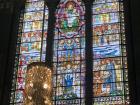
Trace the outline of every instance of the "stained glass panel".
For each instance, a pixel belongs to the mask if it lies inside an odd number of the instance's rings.
[[[77,105],[84,105],[84,95],[85,95],[84,91],[85,85],[84,87],[85,81],[85,55],[85,30],[84,11],[85,11],[83,3],[79,0],[61,0],[58,6],[58,8],[56,12],[56,23],[55,28],[54,47],[54,54],[53,58],[54,70],[54,79],[53,77],[54,85],[54,94],[53,92],[54,97],[53,99],[55,104],[58,105],[70,105],[68,104]]]
[[[129,99],[128,76],[127,59],[125,34],[124,19],[123,0],[95,0],[92,8],[93,36],[93,98],[94,102],[93,105],[129,105]],[[53,65],[54,69],[53,76],[53,105],[85,105],[84,99],[85,99],[85,48],[85,18],[84,20],[85,10],[84,5],[81,0],[60,0],[59,4],[56,11],[56,20],[55,29],[54,44]],[[15,58],[13,82],[12,86],[10,104],[13,105],[23,105],[26,73],[27,69],[27,65],[33,62],[45,61],[46,53],[46,43],[48,24],[48,10],[45,5],[44,0],[27,0],[25,4],[25,9],[21,13],[16,49],[16,54]]]
[[[17,42],[16,54],[15,58],[14,73],[12,87],[11,93],[11,97],[10,104],[13,105],[23,105],[24,97],[25,91],[24,93],[25,85],[25,80],[27,68],[27,65],[33,62],[45,61],[46,51],[46,42],[48,25],[48,9],[45,5],[44,1],[40,0],[27,0],[25,4],[25,9],[26,10],[22,11],[20,19],[18,35]]]
[[[123,1],[117,0],[95,0],[93,4],[93,9],[92,7],[93,15],[93,65],[93,91],[94,101],[93,105],[128,105],[129,103],[129,97],[128,78],[128,70],[127,66],[126,47],[125,34],[124,25],[124,16],[123,5]]]

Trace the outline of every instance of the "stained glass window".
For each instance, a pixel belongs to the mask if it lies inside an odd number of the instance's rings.
[[[84,105],[84,98],[85,92],[84,94],[85,74],[85,24],[84,15],[85,9],[83,3],[79,0],[61,0],[58,6],[56,13],[56,23],[55,28],[54,47],[54,54],[53,58],[54,72],[54,76],[53,80],[54,86],[53,101],[55,105],[70,105],[68,104],[77,105]]]
[[[128,78],[128,70],[127,66],[126,47],[125,33],[124,24],[124,17],[123,0],[95,0],[93,4],[93,9],[92,7],[93,15],[93,65],[93,87],[94,105],[128,105],[129,103],[129,99]]]
[[[93,105],[129,105],[129,99],[128,76],[127,60],[126,45],[126,36],[124,24],[124,15],[123,0],[94,0],[92,8],[92,14],[93,46],[93,88]],[[80,0],[60,0],[55,13],[56,21],[54,32],[55,36],[54,35],[53,58],[53,105],[85,105],[85,70],[86,72],[85,63],[85,25],[86,27],[84,16],[85,18],[85,8],[84,3]],[[23,105],[24,101],[25,87],[25,78],[27,69],[27,65],[33,62],[45,62],[46,52],[46,42],[48,27],[48,9],[44,1],[46,0],[26,0],[25,9],[21,13],[19,26],[17,40],[16,52],[14,68],[14,74],[12,82],[10,105]]]
[[[12,86],[11,95],[10,104],[15,105],[23,105],[23,101],[25,85],[25,79],[27,67],[27,65],[33,62],[38,62],[42,61],[43,62],[45,61],[46,51],[46,44],[48,19],[48,10],[46,6],[45,5],[44,1],[40,0],[26,0],[25,7],[25,8],[22,12],[20,18],[19,29],[18,34],[15,60],[14,70],[14,74]]]

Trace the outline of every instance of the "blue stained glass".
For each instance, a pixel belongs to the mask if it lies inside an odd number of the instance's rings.
[[[17,90],[16,93],[15,98],[15,102],[19,103],[20,101],[22,104],[24,95],[23,91],[19,90]]]
[[[94,59],[100,58],[111,57],[121,56],[121,50],[120,45],[115,45],[111,46],[113,45],[109,45],[107,46],[99,47],[93,48],[94,55]]]
[[[55,72],[54,79],[56,82],[56,86],[55,84],[56,91],[54,94],[54,103],[55,101],[57,105],[67,104],[71,103],[72,104],[79,104],[83,102],[84,96],[84,81],[85,77],[84,72],[85,70],[84,65],[82,62],[84,61],[85,45],[85,28],[84,11],[85,11],[83,3],[79,0],[75,0],[71,1],[67,0],[61,0],[58,6],[58,8],[56,12],[56,17],[57,17],[56,21],[56,25],[54,41],[54,55],[53,59],[54,63],[54,70]]]
[[[28,64],[35,62],[45,61],[46,53],[46,42],[47,34],[46,30],[48,29],[48,10],[43,0],[27,0],[25,4],[25,9],[23,13],[21,13],[21,19],[19,24],[19,28],[16,53],[14,69],[15,71],[13,78],[12,90],[11,90],[13,94],[11,94],[11,97],[10,104],[15,105],[20,104],[18,105],[23,105],[24,101],[24,97],[25,93],[24,94],[25,84],[25,78]],[[43,29],[43,24],[45,24],[45,26]],[[15,86],[14,84],[16,84],[16,88]],[[45,20],[45,23],[43,23],[44,21]],[[44,11],[45,9],[45,13]],[[45,18],[44,17],[45,15]]]
[[[129,105],[129,89],[125,84],[129,85],[128,84],[128,72],[126,55],[126,49],[124,25],[123,8],[123,4],[122,6],[123,1],[111,0],[95,0],[93,4],[93,9],[92,7],[93,13],[93,93],[94,99],[93,97],[94,102],[93,105]]]
[[[93,49],[92,47],[93,55],[93,98],[94,102],[93,105],[129,105],[130,100],[129,99],[128,74],[127,56],[126,47],[125,30],[124,19],[123,0],[95,0],[93,3],[92,13],[92,17],[93,39]],[[56,20],[55,29],[54,44],[53,48],[54,52],[53,57],[53,67],[54,72],[53,79],[53,104],[60,105],[85,105],[85,70],[86,72],[85,63],[85,10],[84,3],[80,0],[60,0],[59,4],[56,11]],[[46,54],[46,46],[48,26],[48,9],[45,5],[45,0],[27,0],[25,4],[25,11],[21,14],[17,41],[15,61],[14,68],[13,84],[12,84],[10,104],[15,105],[23,105],[24,101],[25,78],[28,64],[35,62],[45,62]]]

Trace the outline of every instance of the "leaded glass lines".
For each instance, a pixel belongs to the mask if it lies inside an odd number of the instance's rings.
[[[55,71],[54,76],[54,99],[54,104],[59,105],[66,105],[70,104],[74,105],[78,105],[84,104],[84,92],[85,64],[84,65],[85,59],[85,32],[84,9],[83,3],[79,0],[61,0],[58,6],[58,8],[56,12],[56,24],[55,29],[54,48],[54,54],[53,58],[54,70]]]
[[[126,47],[125,34],[124,23],[124,18],[123,3],[122,1],[112,0],[96,0],[93,4],[93,55],[93,87],[94,105],[102,105],[106,104],[113,105],[128,105],[129,103],[129,97],[128,78],[128,70],[127,66]]]
[[[19,26],[17,40],[17,45],[16,52],[14,69],[14,73],[12,85],[11,95],[10,104],[14,105],[21,104],[19,105],[23,104],[25,91],[24,93],[25,85],[25,81],[27,66],[28,65],[33,62],[38,62],[42,61],[43,62],[45,61],[46,51],[46,45],[47,31],[48,25],[47,27],[48,15],[48,9],[45,5],[44,1],[40,0],[27,0],[25,4],[25,8],[22,12],[20,17],[20,21]]]
[[[92,20],[93,42],[92,48],[93,54],[93,62],[90,62],[89,67],[85,60],[89,60],[89,58],[85,58],[85,48],[87,47],[85,43],[85,28],[89,21],[85,24],[85,15],[85,6],[82,0],[60,0],[59,4],[55,13],[56,21],[54,32],[54,39],[50,41],[54,41],[53,52],[53,104],[56,105],[85,105],[86,94],[85,87],[85,76],[86,68],[93,66],[93,88],[93,98],[94,102],[93,105],[128,105],[129,103],[128,73],[127,61],[126,44],[126,36],[124,24],[124,19],[123,0],[95,0],[92,5]],[[25,4],[25,10],[21,13],[21,17],[19,27],[17,42],[17,46],[15,59],[14,72],[14,76],[11,93],[11,100],[10,102],[12,105],[23,104],[24,90],[26,72],[28,64],[39,61],[44,62],[46,54],[46,46],[47,30],[49,33],[48,26],[48,10],[45,5],[43,0],[27,0]],[[91,78],[90,76],[86,78]],[[86,37],[89,37],[88,34]]]

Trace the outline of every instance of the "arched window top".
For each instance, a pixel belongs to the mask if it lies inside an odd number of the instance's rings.
[[[25,9],[26,13],[27,12],[35,11],[44,10],[44,1],[33,1],[29,2],[26,2]]]
[[[84,104],[85,93],[84,88],[85,88],[84,84],[85,74],[85,63],[84,65],[85,59],[85,25],[84,14],[85,12],[83,3],[79,0],[61,0],[57,8],[56,13],[56,23],[55,28],[54,47],[54,53],[53,58],[54,72],[55,70],[54,77],[54,89],[55,91],[53,95],[54,97],[54,102],[56,105],[61,104],[78,104],[76,105]]]
[[[27,68],[28,65],[33,62],[43,62],[45,61],[46,53],[46,43],[48,24],[48,9],[46,5],[44,0],[27,0],[25,3],[25,8],[22,12],[20,17],[20,21],[19,25],[17,43],[16,52],[14,68],[14,73],[11,93],[11,97],[10,104],[15,105],[24,103],[24,98],[25,92],[24,94],[25,84],[25,80]]]
[[[77,10],[75,11],[82,10],[81,12],[84,13],[85,11],[84,12],[85,7],[83,2],[81,1],[83,0],[60,0],[60,2],[58,6],[57,5],[58,10],[64,8],[64,9],[68,9],[71,8],[72,10],[72,6],[74,9],[76,6]]]
[[[129,99],[128,76],[127,59],[126,49],[124,19],[123,0],[96,0],[93,2],[92,13],[92,27],[93,35],[89,36],[84,34],[88,31],[85,28],[86,24],[85,19],[85,10],[85,6],[82,0],[60,0],[60,1],[55,12],[56,21],[54,29],[50,29],[55,31],[54,39],[50,41],[54,41],[53,52],[53,67],[54,71],[53,78],[53,105],[71,104],[80,105],[85,105],[85,95],[87,91],[85,91],[86,77],[87,66],[86,60],[92,61],[90,62],[89,67],[93,66],[93,70],[90,71],[93,72],[93,77],[90,76],[86,78],[92,78],[93,84],[92,88],[93,92],[92,97],[94,101],[93,105],[103,104],[110,104],[119,105],[117,104],[129,105],[130,100]],[[21,14],[21,19],[20,19],[15,60],[13,81],[11,93],[11,97],[10,104],[15,105],[24,103],[25,76],[26,76],[27,65],[33,62],[45,62],[45,57],[50,55],[46,55],[46,46],[47,32],[51,32],[48,29],[48,14],[49,10],[45,4],[45,0],[26,0],[25,7]],[[93,58],[90,59],[86,56],[89,56],[86,50],[87,45],[85,41],[88,36],[88,38],[93,36],[93,41],[92,46],[90,46],[93,53]],[[51,48],[49,44],[49,48]]]
[[[56,13],[56,28],[60,30],[58,31],[62,32],[60,33],[66,35],[65,37],[69,38],[77,34],[78,34],[79,30],[82,30],[80,29],[84,27],[81,26],[85,25],[84,15],[85,13],[85,8],[83,4],[80,0],[61,0],[57,8]],[[73,21],[74,20],[76,21]],[[68,30],[65,30],[66,29]]]

